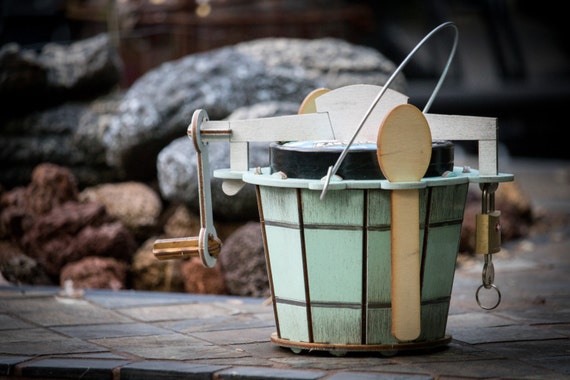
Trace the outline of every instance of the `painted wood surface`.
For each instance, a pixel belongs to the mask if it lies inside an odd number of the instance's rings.
[[[391,263],[391,190],[373,189],[356,189],[330,192],[335,196],[320,202],[317,192],[303,188],[258,186],[262,213],[261,219],[266,238],[267,255],[279,338],[293,342],[349,344],[357,345],[400,344],[392,334]],[[457,184],[449,178],[449,186],[430,186],[419,190],[420,223],[419,228],[422,267],[421,276],[421,334],[415,342],[435,342],[444,338],[463,213],[468,186],[467,182]]]

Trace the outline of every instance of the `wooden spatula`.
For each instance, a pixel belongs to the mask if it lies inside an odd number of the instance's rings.
[[[402,188],[391,190],[391,235],[392,287],[391,295],[392,303],[392,335],[401,341],[410,341],[419,337],[421,329],[420,306],[420,258],[419,249],[420,245],[419,222],[419,190],[410,183],[410,188]],[[377,142],[377,156],[382,173],[391,182],[419,182],[425,173],[431,158],[432,144],[431,133],[426,118],[418,108],[409,104],[403,104],[395,107],[385,118],[379,130]]]

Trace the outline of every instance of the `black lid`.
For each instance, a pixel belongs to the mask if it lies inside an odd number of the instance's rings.
[[[334,165],[347,145],[337,141],[298,141],[283,143],[270,143],[270,164],[272,172],[283,172],[290,178],[320,179],[326,176],[328,168]],[[344,179],[359,180],[374,180],[385,179],[379,167],[376,153],[377,147],[375,143],[353,143],[336,174]],[[454,162],[454,144],[446,140],[437,140],[432,142],[432,154],[429,166],[424,177],[441,176],[444,172],[453,170]]]

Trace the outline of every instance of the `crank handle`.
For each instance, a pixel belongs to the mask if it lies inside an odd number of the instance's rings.
[[[217,258],[220,252],[222,244],[221,240],[214,236],[210,235],[207,242],[207,247],[204,247],[203,241],[201,242],[199,237],[170,238],[168,239],[158,239],[154,242],[153,249],[153,253],[157,259],[161,260],[178,259],[196,257],[200,257],[200,251],[206,249],[207,249],[210,256]]]

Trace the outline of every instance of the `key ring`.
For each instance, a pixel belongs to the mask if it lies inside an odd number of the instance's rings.
[[[485,254],[485,261],[482,274],[482,285],[479,286],[476,292],[476,300],[478,304],[482,309],[487,310],[492,310],[496,308],[500,304],[501,300],[501,293],[498,287],[494,283],[494,265],[492,261],[492,254]],[[483,305],[479,298],[479,294],[482,288],[489,289],[494,289],[497,294],[497,302],[491,306],[487,306]]]
[[[497,286],[494,284],[487,285],[483,284],[478,287],[478,288],[476,292],[476,300],[479,306],[480,307],[485,310],[492,310],[494,309],[500,304],[501,300],[501,293]],[[496,291],[497,295],[497,301],[494,305],[490,306],[486,306],[482,304],[479,298],[479,294],[482,288],[489,289],[493,289]]]

